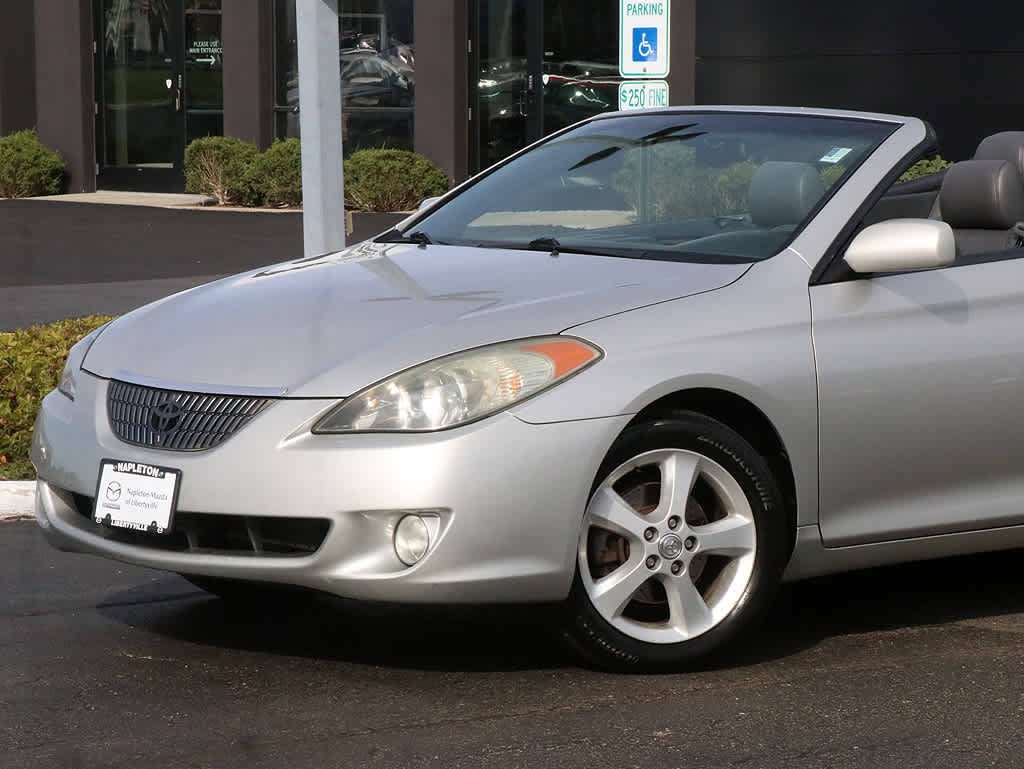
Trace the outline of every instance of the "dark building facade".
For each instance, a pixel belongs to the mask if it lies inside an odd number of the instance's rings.
[[[0,136],[33,126],[36,111],[34,78],[35,68],[33,7],[31,3],[13,3],[0,9]]]
[[[700,102],[782,104],[869,110],[917,116],[928,120],[937,131],[943,155],[951,159],[968,159],[982,138],[1000,130],[1024,130],[1024,37],[1015,32],[1024,28],[1024,3],[989,0],[967,3],[944,0],[861,0],[845,3],[782,0],[766,4],[747,0],[700,0],[696,17],[696,97]]]
[[[35,125],[43,142],[60,150],[70,165],[72,191],[104,188],[181,190],[184,148],[196,137],[225,134],[268,146],[274,139],[299,135],[299,99],[294,4],[321,0],[4,0],[0,5],[0,135]],[[378,145],[423,151],[457,181],[554,130],[598,112],[617,109],[619,16],[624,0],[339,0],[339,34],[345,152]],[[667,0],[670,10],[669,103],[778,104],[864,109],[919,115],[933,123],[947,158],[968,157],[981,137],[999,130],[1024,128],[1024,91],[1018,73],[1024,69],[1024,38],[1006,32],[1024,27],[1024,4],[855,1],[844,5],[787,0],[769,4],[743,0]]]

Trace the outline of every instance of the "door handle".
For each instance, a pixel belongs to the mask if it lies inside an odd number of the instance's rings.
[[[177,80],[177,84],[175,100],[175,111],[180,112],[182,108],[183,88],[183,75],[178,73]]]
[[[534,93],[534,79],[533,74],[528,74],[523,83],[520,94],[519,111],[521,117],[528,117],[530,113],[530,108]]]

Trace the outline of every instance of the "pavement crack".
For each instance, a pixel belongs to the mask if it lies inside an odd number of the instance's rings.
[[[120,652],[120,656],[130,659],[136,660],[160,662],[179,663],[180,661],[174,658],[166,657],[160,657],[149,655],[139,655],[126,652]]]

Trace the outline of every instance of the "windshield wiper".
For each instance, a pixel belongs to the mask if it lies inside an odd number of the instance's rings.
[[[435,243],[426,232],[417,230],[407,234],[393,228],[377,238],[375,242],[390,243],[414,243],[422,247]]]
[[[563,246],[555,237],[541,237],[530,241],[526,247],[530,250],[545,251],[550,252],[552,256],[556,256],[560,253],[631,258],[646,258],[647,251],[636,249],[626,249],[595,247],[585,245],[573,246]],[[500,243],[490,247],[521,248],[521,246],[514,246],[510,244]],[[482,247],[489,247],[485,244],[477,244]]]
[[[533,250],[549,251],[553,254],[557,254],[561,247],[559,241],[553,237],[541,237],[530,241],[527,246],[528,249]]]

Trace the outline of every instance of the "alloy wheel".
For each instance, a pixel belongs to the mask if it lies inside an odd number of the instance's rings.
[[[587,508],[579,542],[578,555],[580,575],[590,601],[599,615],[619,631],[643,643],[668,644],[690,640],[710,630],[727,617],[741,600],[753,573],[757,546],[757,528],[749,501],[735,478],[717,462],[697,452],[681,449],[660,449],[638,455],[613,470],[597,487]]]

